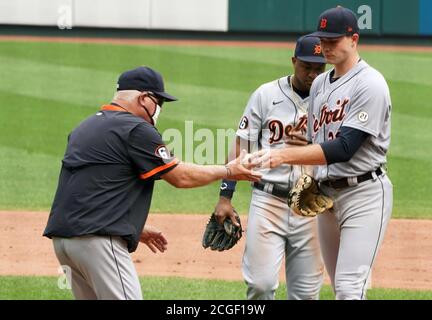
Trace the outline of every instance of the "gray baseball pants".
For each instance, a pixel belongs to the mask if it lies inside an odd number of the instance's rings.
[[[125,242],[122,238],[113,236],[95,236],[90,235],[81,237],[67,238],[53,238],[54,250],[59,261],[62,266],[67,266],[71,273],[71,285],[73,294],[77,300],[91,300],[95,299],[112,300],[142,300],[142,294],[139,279]]]
[[[248,287],[246,296],[250,300],[270,300],[275,298],[275,292],[279,284],[279,272],[284,258],[287,289],[287,299],[292,300],[313,300],[318,298],[323,279],[323,265],[319,248],[317,229],[317,219],[298,216],[290,210],[285,199],[278,198],[257,189],[253,189],[252,199],[250,207],[247,229],[245,252],[243,257],[242,270],[245,281]]]
[[[322,254],[337,300],[353,300],[366,299],[366,294],[368,283],[375,260],[380,248],[389,222],[391,217],[393,200],[393,187],[387,175],[384,175],[348,188],[335,189],[322,185],[322,191],[334,199],[334,206],[332,210],[318,217],[318,227]]]

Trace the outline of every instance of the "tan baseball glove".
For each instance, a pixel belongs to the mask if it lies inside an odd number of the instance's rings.
[[[291,209],[296,213],[302,216],[309,217],[314,217],[319,214],[323,213],[327,210],[333,207],[333,200],[329,197],[323,194],[320,190],[316,181],[310,176],[306,174],[303,174],[289,193],[288,196],[288,204]]]

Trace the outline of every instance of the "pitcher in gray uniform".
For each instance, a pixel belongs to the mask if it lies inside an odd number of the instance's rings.
[[[350,9],[336,7],[323,12],[319,18],[317,32],[310,35],[320,37],[323,53],[327,62],[333,64],[334,68],[316,78],[311,86],[307,134],[313,145],[302,147],[262,151],[255,154],[265,166],[276,167],[282,164],[302,164],[317,165],[314,169],[314,178],[319,181],[321,190],[334,200],[334,208],[318,217],[319,236],[322,253],[337,299],[365,299],[368,279],[391,216],[392,204],[392,185],[386,173],[386,154],[390,145],[391,105],[389,89],[383,76],[359,57],[357,49],[359,38],[359,32],[355,15]]]
[[[273,299],[278,285],[279,273],[282,262],[285,257],[288,299],[318,299],[322,280],[323,267],[319,250],[316,226],[316,219],[303,219],[295,215],[289,208],[286,201],[288,191],[303,172],[302,166],[283,165],[263,174],[262,182],[254,184],[248,219],[246,243],[242,266],[243,275],[248,287],[247,299]],[[302,136],[306,129],[306,125],[310,86],[315,77],[326,69],[318,38],[303,37],[298,40],[292,61],[295,73],[262,85],[251,96],[239,125],[237,133],[237,154],[243,144],[254,145],[259,148],[268,148],[279,150],[290,144],[305,144],[307,139]],[[221,187],[220,198],[216,208],[216,217],[221,222],[228,216],[235,223],[231,201],[234,190],[235,182],[224,180]]]

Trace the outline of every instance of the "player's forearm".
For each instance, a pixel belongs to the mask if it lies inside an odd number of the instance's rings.
[[[227,178],[227,170],[224,166],[218,165],[205,165],[207,166],[193,164],[189,163],[181,163],[180,166],[181,171],[179,175],[179,179],[181,180],[181,185],[178,187],[185,188],[190,188],[202,186],[206,185],[217,180]]]
[[[236,136],[236,138],[232,146],[229,150],[228,157],[227,156],[226,163],[227,163],[232,160],[237,158],[240,154],[242,149],[243,150],[247,150],[248,154],[250,151],[250,145],[251,143],[247,140],[242,139],[238,136]]]
[[[227,180],[229,179],[223,179],[221,183],[220,190],[220,194],[219,202],[230,202],[233,196],[236,187],[237,181]],[[236,139],[231,148],[226,162],[227,163],[232,159],[237,158],[240,154],[242,149],[247,149],[248,152],[250,152],[250,145],[249,141],[241,139],[239,136],[236,136]]]
[[[283,149],[282,158],[282,163],[291,164],[316,165],[323,165],[327,164],[325,155],[322,148],[319,144],[313,144],[308,146],[300,147],[291,147]]]

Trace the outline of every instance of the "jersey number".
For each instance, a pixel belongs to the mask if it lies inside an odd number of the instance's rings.
[[[248,126],[248,119],[245,115],[241,120],[239,125],[239,129],[245,130],[243,129],[246,129]]]
[[[155,154],[163,159],[169,159],[171,157],[170,152],[169,153],[165,146],[159,146],[156,150]]]

